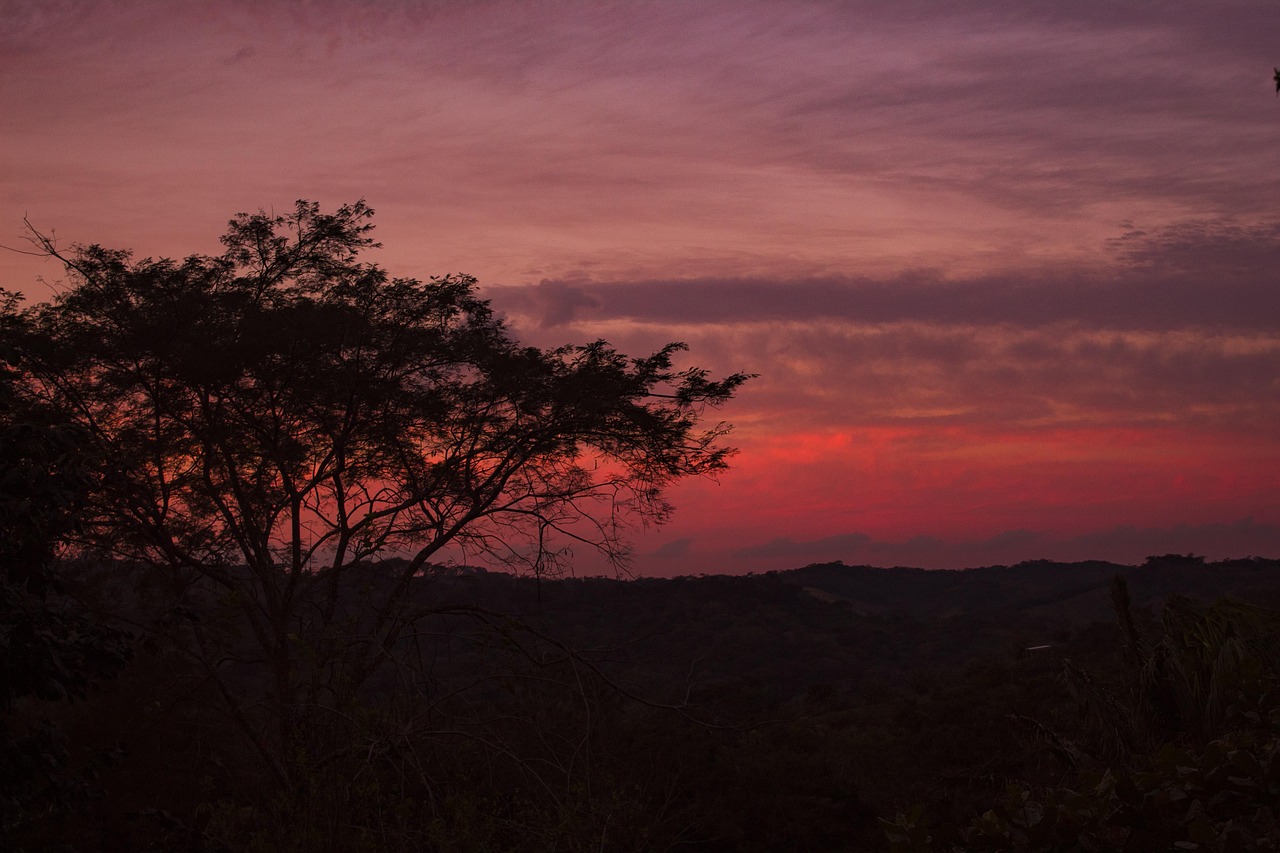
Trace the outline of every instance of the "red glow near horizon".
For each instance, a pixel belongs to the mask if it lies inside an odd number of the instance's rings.
[[[841,437],[839,443],[853,451],[847,454],[835,452],[812,462],[820,466],[838,465],[863,479],[870,488],[866,500],[903,491],[937,496],[921,503],[937,506],[949,502],[958,508],[999,502],[1007,513],[1020,505],[1027,513],[1069,509],[1077,519],[1093,508],[1140,500],[1147,508],[1140,513],[1166,514],[1173,506],[1191,501],[1203,505],[1247,503],[1274,481],[1275,449],[1212,445],[1206,436],[1160,430],[1106,429],[1060,429],[1037,433],[992,434],[949,430],[950,448],[927,446],[922,452],[911,449],[921,439],[937,442],[939,435],[922,430],[887,430],[884,436],[866,436],[856,446],[851,436]],[[767,451],[754,464],[769,468],[771,460]],[[1152,524],[1157,518],[1138,515],[1132,520]]]

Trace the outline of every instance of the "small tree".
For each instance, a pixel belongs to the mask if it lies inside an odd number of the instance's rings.
[[[71,285],[52,302],[21,314],[22,393],[51,406],[84,434],[100,464],[82,511],[79,543],[196,580],[239,611],[271,676],[263,701],[224,689],[232,713],[283,782],[290,778],[289,758],[319,710],[340,715],[423,613],[412,605],[411,589],[447,550],[540,574],[559,571],[574,545],[594,547],[619,564],[627,559],[623,532],[629,519],[661,523],[670,512],[662,491],[676,479],[722,471],[731,451],[720,443],[728,427],[700,425],[706,408],[726,402],[747,376],[712,379],[704,370],[673,368],[674,343],[645,358],[627,358],[603,342],[545,350],[518,345],[467,276],[396,280],[358,256],[371,245],[372,211],[362,201],[327,214],[303,201],[289,215],[240,214],[229,223],[223,255],[135,261],[127,251],[77,246],[64,254],[51,239],[32,231],[37,249],[65,264]],[[353,613],[344,598],[349,579],[373,565],[383,592],[365,612]],[[227,666],[196,622],[188,644],[216,680]]]

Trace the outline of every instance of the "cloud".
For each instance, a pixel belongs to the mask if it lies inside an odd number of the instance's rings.
[[[919,322],[953,326],[1007,324],[1032,327],[1074,322],[1095,329],[1156,329],[1203,328],[1270,330],[1280,312],[1280,292],[1274,273],[1280,266],[1280,221],[1246,222],[1220,218],[1190,220],[1145,230],[1133,227],[1108,242],[1117,260],[1111,265],[1057,263],[1049,267],[959,278],[931,270],[909,271],[888,277],[846,276],[782,278],[706,278],[632,281],[544,280],[536,285],[487,287],[485,291],[508,311],[530,317],[541,326],[554,326],[576,321],[626,320],[651,323],[709,324],[848,321],[863,324]]]
[[[999,425],[1003,427],[1114,423],[1161,425],[1229,424],[1263,434],[1280,412],[1280,341],[1266,334],[1215,335],[1097,331],[1058,327],[1039,329],[890,325],[868,327],[766,328],[743,331],[732,339],[744,365],[762,375],[746,392],[757,406],[776,411],[786,420],[803,413],[809,425],[891,423],[919,420],[936,424]]]
[[[522,290],[520,303],[526,312],[536,317],[539,325],[545,328],[559,327],[574,321],[581,315],[600,308],[600,298],[569,282],[557,281],[547,281],[535,288]],[[511,303],[504,302],[504,308],[512,308]]]
[[[1280,306],[1274,271],[1280,263],[1280,223],[1216,219],[1187,220],[1167,227],[1129,228],[1113,242],[1114,261],[1106,267],[1082,264],[1036,273],[947,278],[927,271],[887,278],[713,279],[597,282],[585,277],[484,290],[522,333],[544,344],[606,336],[625,350],[644,351],[674,338],[689,342],[699,364],[721,371],[745,370],[759,373],[734,407],[750,421],[776,429],[919,423],[1012,429],[1111,424],[1266,436],[1280,416],[1280,341],[1273,328]]]
[[[383,215],[417,274],[463,269],[507,284],[527,279],[520,271],[591,269],[604,278],[743,277],[789,269],[829,273],[840,286],[869,271],[927,266],[957,268],[1095,250],[1100,229],[1139,213],[1157,223],[1197,210],[1271,211],[1280,180],[1271,124],[1240,74],[1268,57],[1269,4],[1242,3],[1219,15],[1191,3],[1120,11],[1090,4],[1065,14],[1043,4],[792,3],[775,0],[697,4],[567,2],[538,7],[522,2],[181,3],[159,16],[146,1],[7,4],[0,72],[13,83],[0,97],[7,123],[4,202],[63,226],[88,220],[79,239],[103,240],[121,218],[138,223],[162,209],[165,231],[199,235],[208,215],[311,196],[343,201],[366,195]],[[945,309],[964,309],[963,287],[942,293]],[[92,217],[77,210],[86,197],[110,211]],[[1050,307],[1015,299],[1024,312]],[[252,62],[225,62],[252,49]]]
[[[255,48],[251,46],[245,46],[240,48],[233,54],[223,61],[226,65],[233,65],[248,60],[254,56],[256,52]]]
[[[762,544],[738,549],[731,553],[735,557],[750,559],[819,559],[836,552],[861,552],[876,545],[876,541],[866,534],[854,533],[830,536],[808,541],[796,541],[787,537],[779,537]]]
[[[691,547],[695,540],[691,537],[682,537],[663,544],[651,552],[651,556],[662,559],[682,558],[689,554]]]
[[[1243,222],[1227,217],[1185,220],[1147,231],[1133,227],[1108,243],[1123,263],[1142,273],[1217,279],[1231,282],[1237,279],[1265,282],[1269,272],[1274,282],[1275,271],[1280,269],[1280,221]]]

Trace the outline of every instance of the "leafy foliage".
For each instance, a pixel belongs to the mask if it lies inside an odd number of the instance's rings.
[[[7,363],[15,354],[0,351],[0,841],[10,845],[35,814],[67,808],[88,790],[88,781],[69,767],[61,731],[49,721],[35,718],[16,706],[36,700],[50,702],[85,697],[93,682],[117,674],[132,651],[128,635],[103,623],[65,596],[55,562],[60,542],[74,530],[77,511],[88,489],[88,461],[77,429],[43,420],[46,413],[23,406],[14,393],[15,374]],[[16,298],[0,291],[0,327],[11,333]]]
[[[1111,691],[1077,667],[1068,665],[1067,678],[1086,721],[1085,741],[1073,745],[1051,734],[1075,769],[1065,783],[1041,787],[1013,784],[998,804],[965,827],[930,830],[920,809],[882,823],[894,851],[965,850],[1000,851],[1138,850],[1173,849],[1220,851],[1268,850],[1280,847],[1275,803],[1280,802],[1280,656],[1276,655],[1280,616],[1227,598],[1205,607],[1175,595],[1164,604],[1162,637],[1155,643],[1145,643],[1131,611],[1127,584],[1117,575],[1112,592],[1124,645],[1125,677],[1120,692]]]
[[[431,608],[410,607],[410,591],[428,582],[433,559],[486,559],[541,576],[558,572],[576,544],[597,549],[624,566],[626,525],[666,519],[665,487],[681,477],[714,474],[726,467],[725,425],[701,426],[706,409],[727,401],[747,376],[712,379],[704,369],[676,369],[677,343],[641,359],[624,356],[602,341],[546,351],[518,345],[467,276],[397,280],[359,257],[373,242],[370,210],[362,201],[325,214],[313,203],[301,202],[288,215],[240,214],[229,223],[222,255],[135,261],[128,252],[89,245],[64,253],[49,239],[34,233],[33,242],[66,265],[73,284],[51,304],[4,314],[17,342],[17,390],[74,430],[93,462],[76,514],[78,548],[169,572],[168,601],[152,622],[218,685],[232,719],[286,789],[303,787],[310,758],[358,748],[347,736],[374,678],[390,667],[423,690],[430,678],[398,653]]]
[[[547,541],[556,532],[622,556],[618,521],[629,510],[660,521],[667,512],[660,489],[677,477],[721,471],[730,451],[717,443],[725,428],[696,429],[703,406],[725,402],[746,376],[712,381],[702,369],[673,370],[675,343],[646,358],[628,359],[601,342],[549,351],[517,346],[467,276],[395,280],[357,256],[370,245],[371,211],[360,202],[327,215],[303,201],[289,216],[240,215],[230,223],[223,256],[132,262],[128,253],[91,246],[64,258],[77,283],[53,305],[33,312],[22,363],[32,392],[49,400],[91,436],[107,463],[85,521],[99,543],[158,563],[193,566],[213,576],[219,566],[241,562],[257,571],[337,569],[392,551],[410,554],[412,572],[452,542],[499,559],[547,569],[558,554]]]

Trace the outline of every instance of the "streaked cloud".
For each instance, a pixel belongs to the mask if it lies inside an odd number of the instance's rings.
[[[676,520],[637,545],[667,570],[756,568],[770,540],[778,561],[817,542],[902,563],[950,549],[976,563],[1042,548],[1122,553],[1135,542],[1179,542],[1149,550],[1211,550],[1190,540],[1261,542],[1278,523],[1280,379],[1280,238],[1274,5],[1268,2],[1174,3],[876,0],[716,0],[699,4],[493,1],[189,0],[160,6],[145,0],[13,0],[0,5],[0,245],[20,244],[23,217],[66,240],[134,248],[142,257],[219,251],[216,238],[231,214],[313,198],[329,206],[364,196],[378,212],[381,263],[397,276],[471,272],[525,340],[546,345],[606,337],[628,352],[686,339],[692,364],[760,373],[726,414],[744,451],[722,483],[681,486]],[[28,257],[0,251],[0,286],[46,297],[57,270]]]
[[[995,325],[1042,326],[1071,323],[1098,329],[1181,329],[1273,331],[1275,316],[1280,316],[1280,290],[1274,275],[1280,267],[1280,221],[1240,222],[1228,217],[1182,221],[1145,230],[1132,225],[1106,242],[1113,256],[1110,263],[1057,264],[977,276],[950,276],[943,270],[909,270],[890,277],[865,276],[714,278],[599,282],[584,274],[576,279],[546,279],[534,285],[489,287],[488,292],[505,309],[543,326],[621,320],[655,323],[728,324],[739,322],[847,322],[865,324],[920,322],[947,325]]]

